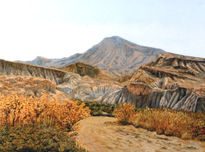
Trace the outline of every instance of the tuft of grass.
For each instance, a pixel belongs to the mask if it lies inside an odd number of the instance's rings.
[[[124,104],[120,104],[119,107],[118,105],[114,111],[114,115],[120,123],[125,124],[129,124],[133,123],[133,122],[135,118],[135,106],[130,104],[131,103],[122,103]]]

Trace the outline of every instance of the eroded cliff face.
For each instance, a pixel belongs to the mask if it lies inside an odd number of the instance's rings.
[[[83,76],[85,77],[82,77],[76,81],[73,81],[73,78],[72,80],[73,84],[67,82],[57,86],[59,90],[63,91],[64,92],[73,99],[76,100],[87,101],[91,101],[102,102],[105,97],[109,94],[114,92],[117,91],[121,90],[122,86],[118,83],[114,81],[110,80],[94,79],[87,76]]]
[[[47,79],[51,81],[57,83],[55,84],[59,84],[63,82],[64,82],[64,77],[65,77],[67,73],[63,71],[55,69],[53,69],[42,67],[36,66],[20,63],[11,62],[3,60],[0,60],[0,74],[11,75],[16,75],[29,76],[42,78]]]
[[[134,73],[129,82],[126,86],[119,91],[109,95],[105,98],[104,98],[103,102],[116,103],[130,102],[138,107],[164,107],[171,108],[177,110],[181,110],[197,112],[205,112],[205,60],[198,58],[188,57],[172,54],[162,54],[157,59],[150,63],[146,65],[142,66]],[[115,98],[112,97],[115,96]]]
[[[129,102],[136,106],[137,107],[141,108],[150,107],[156,107],[154,108],[165,107],[170,108],[176,110],[180,110],[196,112],[205,112],[205,97],[199,95],[186,88],[177,87],[172,89],[162,90],[155,89],[147,90],[145,87],[144,90],[138,90],[138,84],[130,84],[134,88],[130,89],[130,86],[126,86],[122,89],[117,92],[113,95],[113,94],[108,95],[103,101],[104,102],[112,103],[112,104],[116,103],[120,103]]]
[[[70,98],[67,93],[66,93],[57,87],[61,85],[66,86],[62,89],[70,88],[71,89],[73,88],[80,82],[81,78],[78,74],[55,69],[42,67],[38,66],[29,65],[29,64],[18,63],[2,60],[0,60],[0,93],[4,94],[5,95],[13,94],[17,94],[26,96],[39,97],[43,95],[44,94],[48,95],[52,97],[55,97],[63,99]]]

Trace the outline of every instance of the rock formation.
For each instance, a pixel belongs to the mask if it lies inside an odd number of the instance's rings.
[[[60,70],[29,65],[28,64],[16,63],[0,60],[0,73],[8,75],[17,75],[37,77],[49,80],[56,85],[56,90],[66,95],[75,100],[105,102],[115,104],[127,102],[130,102],[137,107],[165,107],[177,110],[181,110],[197,112],[205,112],[205,59],[182,56],[169,53],[165,53],[146,65],[142,65],[133,75],[122,77],[117,81],[110,79],[104,79],[94,76],[89,72],[93,73],[92,69],[89,65],[85,66],[80,65],[80,71],[78,71],[79,66],[74,63],[71,67]],[[73,72],[66,72],[65,69],[70,70]]]
[[[64,78],[65,78],[67,73],[65,71],[54,69],[42,67],[26,64],[21,63],[17,63],[3,60],[0,60],[0,74],[12,75],[16,75],[29,76],[38,77],[50,80],[53,82],[57,83],[55,84],[59,84],[63,82],[64,82]]]
[[[92,78],[105,79],[110,80],[113,78],[109,77],[112,75],[108,72],[110,71],[103,71],[98,68],[92,66],[81,62],[76,62],[78,63],[74,63],[64,67],[60,68],[59,69],[64,71],[76,73],[80,75],[81,76],[86,76],[86,75]]]
[[[169,53],[161,55],[154,61],[146,65],[142,66],[134,73],[129,82],[124,88],[114,94],[112,93],[102,100],[103,102],[116,103],[130,102],[138,107],[164,107],[171,108],[177,110],[181,110],[197,112],[205,112],[205,59],[195,58],[191,57],[187,57],[174,54],[167,54]]]

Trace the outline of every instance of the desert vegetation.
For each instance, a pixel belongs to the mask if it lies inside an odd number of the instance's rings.
[[[130,103],[125,103],[120,105],[116,108],[114,112],[114,116],[116,117],[119,122],[124,124],[127,123],[131,124],[137,127],[141,127],[147,129],[151,131],[155,131],[159,134],[164,134],[170,136],[174,136],[179,137],[183,139],[195,139],[203,141],[205,140],[205,114],[203,113],[195,113],[191,112],[177,111],[165,108],[156,109],[156,108],[135,109],[135,107],[134,106],[129,104]]]
[[[115,108],[114,112],[114,116],[117,118],[120,123],[125,124],[129,124],[133,122],[135,118],[136,113],[135,112],[135,106],[134,106],[129,103],[123,103],[125,104],[120,104],[119,106]]]
[[[107,103],[103,103],[95,102],[85,101],[82,103],[85,103],[85,107],[88,107],[89,108],[91,112],[89,113],[93,116],[106,116],[113,117],[113,112],[115,108],[116,105]],[[81,104],[82,102],[83,101],[77,101]]]
[[[32,126],[34,125],[18,126],[20,125],[8,127],[9,126],[0,126],[0,151],[3,152],[56,152],[85,152],[85,150],[79,147],[76,143],[74,134],[69,135],[66,129],[60,128],[46,124],[42,124],[38,123],[38,125]]]
[[[50,98],[45,95],[39,98],[27,98],[23,96],[16,95],[12,95],[8,96],[0,95],[0,133],[0,151],[66,151],[78,149],[78,148],[72,138],[68,136],[68,131],[71,130],[73,125],[80,120],[89,116],[91,111],[83,104],[69,100],[62,103],[58,102],[55,98]]]

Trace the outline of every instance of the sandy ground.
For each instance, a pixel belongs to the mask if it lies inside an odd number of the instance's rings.
[[[176,137],[170,137],[162,135],[158,135],[154,132],[151,132],[140,128],[136,128],[131,125],[127,125],[125,126],[117,124],[115,118],[105,117],[90,117],[81,121],[80,121],[76,127],[76,131],[78,132],[77,141],[79,144],[90,152],[205,152],[205,142],[202,142],[190,140],[183,140]]]

